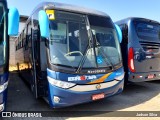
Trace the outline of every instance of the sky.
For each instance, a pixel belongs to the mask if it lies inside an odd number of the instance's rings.
[[[111,17],[114,22],[128,17],[141,17],[150,19],[155,20],[160,22],[160,0],[7,0],[8,2],[8,7],[16,7],[18,8],[21,15],[27,15],[29,16],[35,7],[40,3],[44,1],[50,1],[55,2],[66,3],[80,6],[94,9],[105,12],[106,13]]]

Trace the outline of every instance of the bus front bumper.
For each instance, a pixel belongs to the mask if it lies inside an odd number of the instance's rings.
[[[133,82],[140,82],[147,81],[160,80],[160,72],[148,72],[144,73],[146,72],[143,72],[139,73],[130,73],[129,76],[128,81]]]
[[[78,89],[81,91],[75,91],[77,90],[72,88],[70,89],[64,89],[54,86],[50,84],[49,85],[49,103],[52,108],[58,108],[70,106],[78,104],[90,102],[95,101],[93,100],[92,99],[93,95],[98,95],[103,93],[104,94],[104,98],[109,97],[113,95],[115,95],[122,92],[124,84],[124,80],[120,80],[122,81],[119,81],[111,87],[107,87],[102,89],[95,90],[95,89],[92,91],[86,91],[82,88],[83,89]],[[88,89],[89,89],[89,85],[82,85],[84,86]],[[114,82],[117,80],[114,80],[110,82]]]

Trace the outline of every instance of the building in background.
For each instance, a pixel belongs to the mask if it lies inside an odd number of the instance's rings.
[[[15,45],[15,41],[17,37],[10,37],[10,61],[9,61],[11,66],[15,66],[17,63],[17,59],[15,59],[19,56],[21,55],[18,55],[17,57],[16,52],[16,51],[15,47],[16,49]],[[21,15],[20,18],[19,32],[20,33],[23,29],[25,25],[26,20],[27,22],[28,16],[25,16]]]

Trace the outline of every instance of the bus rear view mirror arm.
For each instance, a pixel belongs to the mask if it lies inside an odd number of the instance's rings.
[[[46,11],[42,10],[40,11],[39,12],[39,21],[40,29],[41,37],[48,38],[49,38],[49,22],[48,15],[44,12]]]
[[[115,24],[115,27],[118,35],[118,39],[121,44],[122,41],[122,32],[119,26]]]
[[[17,9],[18,8],[13,8],[15,7],[9,9],[8,18],[8,35],[10,36],[14,36],[18,35],[19,29],[19,13]]]

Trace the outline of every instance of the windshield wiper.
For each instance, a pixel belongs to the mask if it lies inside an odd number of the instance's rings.
[[[84,52],[79,64],[77,69],[76,72],[76,73],[80,73],[81,70],[83,66],[86,59],[88,49],[92,47],[90,45],[90,41],[89,39],[89,43]]]

